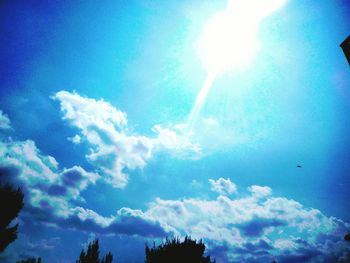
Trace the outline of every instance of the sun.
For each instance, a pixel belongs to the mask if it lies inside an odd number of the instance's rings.
[[[255,28],[249,28],[249,32],[244,25],[235,23],[234,17],[232,17],[225,11],[214,15],[207,23],[199,40],[198,50],[199,56],[204,66],[208,72],[212,72],[219,73],[227,69],[234,68],[239,65],[248,63],[255,53],[258,47],[255,32]]]
[[[217,13],[211,17],[205,25],[199,38],[197,48],[199,56],[206,70],[212,74],[218,74],[224,71],[241,67],[248,66],[259,48],[259,42],[257,38],[257,34],[261,20],[284,4],[285,0],[230,0],[225,11]]]
[[[227,8],[223,11],[219,12],[212,16],[205,25],[197,43],[199,57],[207,71],[207,75],[202,87],[197,96],[187,120],[187,126],[190,131],[198,117],[216,77],[220,74],[228,70],[233,70],[248,66],[254,57],[259,48],[259,41],[257,35],[260,23],[264,18],[284,5],[287,0],[228,0]]]

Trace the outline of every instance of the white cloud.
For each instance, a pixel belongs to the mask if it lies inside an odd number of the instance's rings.
[[[146,137],[127,134],[127,121],[126,114],[120,111],[107,102],[83,97],[76,93],[71,93],[64,91],[60,91],[53,97],[60,101],[61,109],[64,114],[63,119],[67,120],[74,126],[80,129],[81,134],[91,146],[90,151],[86,156],[89,161],[105,175],[105,180],[110,183],[115,187],[121,188],[125,187],[128,181],[128,176],[125,172],[126,168],[131,170],[144,167],[147,161],[151,156],[153,145],[152,140]]]
[[[80,136],[76,134],[76,135],[72,137],[71,137],[66,138],[74,144],[80,144],[81,142],[81,137]]]
[[[34,207],[39,207],[48,206],[52,207],[54,212],[62,215],[66,215],[70,206],[69,204],[70,200],[77,200],[84,201],[80,194],[88,185],[95,184],[100,175],[85,171],[82,167],[76,166],[69,168],[59,169],[59,165],[54,157],[42,155],[32,140],[25,141],[0,141],[0,168],[11,167],[16,173],[9,173],[5,179],[10,181],[17,180],[27,189],[29,195],[27,197],[29,203]]]
[[[0,110],[0,129],[5,129],[3,130],[10,129],[11,129],[11,124],[10,120],[7,115],[2,112],[2,110]]]
[[[291,240],[283,239],[278,239],[273,243],[275,244],[273,244],[275,248],[284,250],[284,249],[288,250],[292,250],[297,248],[296,244]]]
[[[127,208],[123,208],[117,211],[116,214],[108,217],[101,215],[91,209],[80,206],[76,206],[75,200],[85,205],[85,201],[82,195],[88,186],[94,185],[100,177],[99,174],[88,172],[79,166],[60,169],[58,163],[53,157],[43,155],[36,146],[33,141],[28,140],[26,141],[0,141],[0,167],[3,171],[4,180],[14,182],[21,187],[25,194],[25,208],[21,213],[19,218],[25,223],[29,220],[38,222],[57,227],[80,229],[84,231],[99,233],[115,233],[146,236],[165,236],[166,232],[159,224],[157,220],[152,218],[144,213],[140,210],[134,210]]]
[[[78,217],[80,221],[84,222],[89,220],[94,222],[94,223],[102,228],[106,228],[107,227],[113,222],[114,218],[112,217],[104,217],[100,215],[94,211],[90,209],[86,209],[81,207],[75,207],[70,210],[70,216],[72,216],[74,215]]]
[[[164,128],[159,125],[155,125],[152,129],[157,135],[157,137],[153,139],[154,145],[160,149],[170,150],[171,153],[175,156],[182,158],[197,159],[201,157],[202,155],[201,149],[199,145],[191,141],[191,136],[187,132],[184,127],[177,125],[174,126],[174,128]]]
[[[74,125],[83,130],[85,130],[89,125],[94,124],[98,127],[103,127],[103,128],[112,132],[113,131],[112,127],[119,128],[124,127],[127,123],[126,114],[120,111],[113,107],[107,102],[103,100],[96,100],[84,97],[82,97],[76,93],[71,93],[64,91],[59,91],[53,98],[59,99],[61,104],[61,108],[65,114],[63,118],[71,121]]]
[[[262,228],[250,233],[264,233],[266,229],[271,228],[265,233],[270,235],[283,228],[280,238],[291,232],[306,236],[310,239],[321,233],[329,233],[343,222],[324,216],[319,210],[306,208],[296,201],[280,197],[273,197],[270,187],[254,186],[248,187],[250,195],[243,198],[232,198],[222,195],[213,200],[190,199],[178,200],[167,200],[157,199],[150,204],[148,209],[144,212],[131,213],[132,210],[122,210],[124,215],[128,211],[128,215],[148,221],[159,222],[165,231],[170,231],[174,233],[192,234],[196,236],[233,244],[241,244],[242,228],[244,225],[246,234],[249,228]],[[52,208],[57,217],[68,218],[77,215],[81,220],[93,217],[101,227],[105,227],[120,216],[120,214],[110,218],[104,218],[84,208],[83,212],[70,204],[74,200],[83,201],[82,192],[90,185],[94,185],[99,178],[99,174],[88,172],[78,166],[61,169],[54,157],[42,155],[33,142],[29,140],[21,142],[17,141],[0,142],[0,153],[1,167],[16,167],[18,172],[12,175],[24,184],[29,193],[28,200],[33,207],[44,209],[48,206]],[[220,178],[216,180],[210,180],[212,189],[222,194],[236,192],[236,185],[228,179]],[[248,224],[259,220],[260,224]]]
[[[98,174],[88,172],[78,166],[62,169],[53,157],[43,155],[36,147],[33,141],[15,142],[0,142],[0,167],[16,167],[18,172],[8,175],[16,178],[23,184],[23,188],[26,192],[26,201],[25,212],[21,213],[20,220],[35,220],[52,226],[77,229],[91,233],[135,235],[147,237],[164,237],[170,234],[182,236],[189,235],[197,239],[202,238],[209,244],[209,248],[214,252],[216,247],[227,247],[228,258],[238,262],[243,260],[248,263],[247,252],[254,260],[254,251],[263,251],[267,255],[274,256],[282,259],[293,254],[302,255],[307,252],[313,255],[323,255],[328,253],[330,247],[337,248],[336,259],[345,252],[346,248],[336,240],[342,240],[342,235],[349,230],[349,225],[338,219],[326,216],[316,209],[308,208],[293,200],[281,197],[273,197],[271,188],[254,185],[248,188],[248,195],[231,197],[221,195],[214,199],[197,199],[191,198],[176,200],[166,200],[158,198],[148,204],[144,211],[125,207],[118,210],[115,214],[108,216],[101,215],[95,211],[86,207],[73,205],[75,201],[83,201],[82,196],[83,191],[89,186],[94,185],[99,178]],[[210,180],[213,190],[225,193],[235,192],[235,184],[228,179],[219,178],[218,180]]]
[[[253,196],[258,198],[263,197],[270,196],[272,191],[270,187],[264,186],[252,185],[254,186],[250,186],[248,189],[252,194]]]
[[[169,128],[163,128],[159,125],[155,125],[153,130],[157,135],[153,138],[133,134],[128,130],[126,114],[112,106],[111,104],[102,100],[97,100],[83,97],[76,93],[72,93],[65,91],[60,91],[55,94],[54,98],[60,102],[63,119],[69,122],[80,130],[81,135],[90,146],[90,152],[85,157],[105,176],[105,181],[118,188],[122,188],[126,186],[128,182],[128,177],[127,170],[133,170],[145,166],[155,150],[167,150],[173,153],[177,156],[188,158],[193,156],[198,157],[200,150],[198,146],[190,142],[187,136],[182,135],[174,130]]]
[[[52,183],[58,180],[58,174],[53,171],[57,166],[57,161],[53,157],[49,156],[44,156],[40,155],[39,151],[36,147],[34,142],[30,140],[25,141],[21,142],[16,141],[0,142],[0,149],[1,161],[2,165],[14,166],[18,166],[21,170],[20,178],[25,181],[30,185],[41,183]]]
[[[224,195],[235,193],[237,191],[237,187],[236,186],[229,178],[225,179],[224,178],[220,178],[217,180],[209,179],[210,184],[211,186],[211,190],[212,190],[219,193],[219,194]]]
[[[333,217],[327,217],[317,209],[307,208],[298,202],[282,197],[274,197],[270,187],[254,185],[248,188],[248,195],[243,197],[238,196],[230,197],[226,195],[236,192],[236,185],[228,179],[209,180],[212,190],[221,193],[216,199],[199,199],[189,198],[177,200],[165,200],[158,198],[151,202],[144,211],[128,208],[120,208],[114,215],[104,216],[86,207],[82,195],[87,188],[95,184],[100,177],[99,174],[86,171],[81,167],[61,168],[54,157],[42,154],[33,141],[10,141],[0,141],[0,169],[8,168],[8,176],[18,181],[25,191],[26,204],[24,210],[20,215],[20,220],[34,220],[55,226],[73,228],[103,234],[113,234],[138,235],[148,237],[163,237],[171,233],[182,236],[191,235],[195,238],[202,238],[210,244],[210,248],[214,251],[216,247],[228,246],[228,257],[235,261],[249,262],[247,251],[253,261],[263,252],[267,255],[281,258],[281,263],[294,254],[301,257],[308,253],[314,257],[332,254],[336,261],[350,250],[341,241],[344,233],[349,232],[349,224]],[[64,117],[81,130],[81,136],[91,144],[91,152],[86,156],[93,164],[102,166],[101,171],[120,172],[123,176],[106,178],[111,180],[115,179],[119,183],[127,183],[127,177],[123,172],[123,168],[132,169],[143,167],[151,156],[154,148],[174,149],[181,152],[193,149],[194,145],[178,134],[158,126],[155,131],[158,135],[154,138],[128,134],[126,115],[105,102],[83,98],[76,94],[63,92],[62,96]],[[94,116],[94,107],[100,107],[99,112],[100,116]],[[80,202],[81,206],[77,206],[75,202]],[[254,250],[258,256],[254,258]]]
[[[238,251],[245,251],[245,254],[253,253],[254,249],[263,250],[270,256],[281,256],[285,253],[299,253],[302,248],[301,239],[312,250],[322,254],[325,246],[335,238],[342,239],[342,233],[346,232],[345,227],[350,227],[335,218],[326,216],[316,209],[308,208],[293,200],[280,197],[274,197],[270,188],[255,185],[249,188],[250,195],[243,197],[231,198],[221,195],[213,200],[194,199],[170,200],[157,199],[149,204],[148,208],[144,213],[150,217],[158,220],[163,227],[180,236],[189,235],[195,238],[201,238],[210,243],[213,250],[216,246],[228,246],[229,253],[234,262],[241,262],[244,258]],[[217,191],[217,181],[212,180],[214,186],[212,190]],[[320,242],[321,236],[326,237]]]

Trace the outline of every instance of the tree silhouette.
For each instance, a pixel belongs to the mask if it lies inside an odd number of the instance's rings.
[[[40,256],[38,259],[37,259],[33,257],[34,258],[29,258],[25,260],[17,261],[17,263],[42,263],[42,260]]]
[[[101,263],[112,263],[113,257],[113,256],[110,251],[105,257],[105,259],[104,257],[101,261]]]
[[[346,58],[347,58],[349,64],[350,66],[350,34],[340,45],[341,49],[342,48]]]
[[[166,262],[197,263],[215,263],[215,260],[211,262],[210,256],[204,256],[205,246],[200,240],[197,244],[197,240],[192,240],[191,237],[186,236],[183,242],[180,241],[179,238],[173,238],[172,240],[166,239],[165,243],[163,243],[156,247],[154,243],[151,249],[147,244],[145,249],[146,257],[145,263],[162,263]]]
[[[345,235],[344,238],[345,241],[350,241],[350,233],[349,233]]]
[[[98,239],[95,239],[95,240],[89,243],[86,253],[84,249],[83,248],[81,252],[79,258],[76,262],[77,263],[112,263],[113,257],[113,256],[110,251],[101,261],[99,258],[99,244]]]
[[[9,225],[13,219],[17,217],[19,213],[23,206],[23,194],[20,188],[14,189],[11,185],[5,184],[7,185],[0,185],[0,253],[4,251],[7,246],[11,243],[17,238],[17,234],[18,224],[14,226],[10,227]]]

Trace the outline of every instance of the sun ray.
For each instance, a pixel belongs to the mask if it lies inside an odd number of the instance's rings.
[[[195,102],[187,121],[187,127],[192,128],[195,123],[196,120],[208,95],[210,88],[211,88],[216,76],[216,74],[212,73],[208,73],[204,82],[201,89],[198,94]]]

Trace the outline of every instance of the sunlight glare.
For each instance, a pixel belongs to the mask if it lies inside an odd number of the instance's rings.
[[[198,43],[198,52],[203,64],[207,71],[207,76],[193,106],[187,121],[187,127],[191,130],[207,98],[209,92],[217,75],[226,71],[236,69],[242,67],[248,66],[258,49],[258,43],[257,34],[260,22],[267,16],[285,4],[286,0],[229,0],[225,11],[215,14],[206,24]]]
[[[285,0],[229,0],[226,10],[215,14],[206,24],[198,41],[198,54],[208,72],[215,74],[219,74],[226,70],[247,66],[254,56],[258,49],[258,44],[257,33],[261,20],[279,8],[284,4]]]

